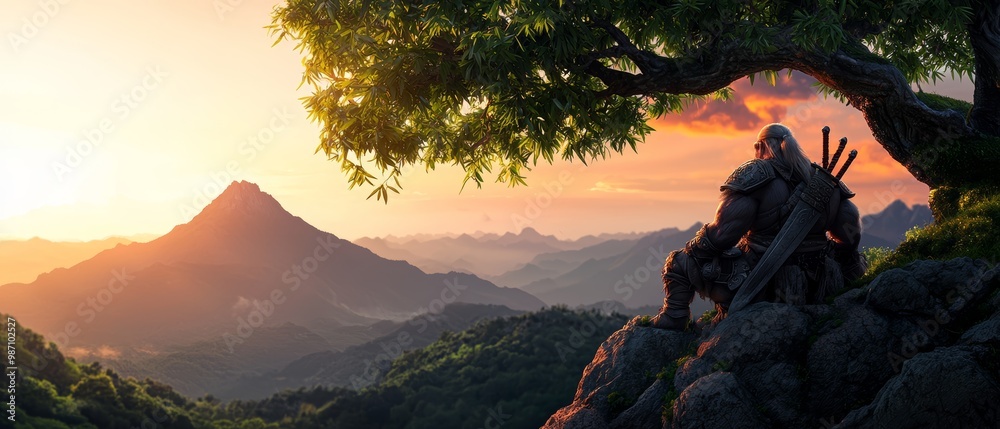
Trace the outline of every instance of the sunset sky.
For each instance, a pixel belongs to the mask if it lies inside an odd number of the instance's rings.
[[[228,0],[191,2],[42,0],[3,3],[0,27],[0,239],[40,237],[56,240],[89,240],[115,235],[161,234],[188,220],[232,180],[250,180],[279,200],[286,209],[318,227],[344,238],[427,232],[517,231],[526,226],[565,238],[603,232],[646,231],[710,220],[717,203],[719,185],[737,165],[752,157],[756,132],[766,123],[780,121],[791,126],[810,157],[820,158],[820,128],[830,125],[833,141],[844,135],[860,153],[845,181],[858,195],[855,200],[863,213],[876,212],[897,197],[908,203],[926,203],[927,187],[915,180],[876,144],[859,111],[816,95],[808,76],[796,74],[774,86],[736,82],[733,101],[703,105],[653,124],[657,130],[636,152],[583,166],[578,162],[541,165],[528,173],[528,188],[486,183],[481,190],[470,186],[460,193],[462,173],[458,168],[440,168],[428,174],[420,167],[405,173],[402,194],[391,196],[389,205],[366,199],[369,189],[350,190],[337,165],[313,153],[318,143],[318,126],[308,122],[299,98],[308,94],[308,88],[298,89],[302,70],[301,56],[288,41],[271,48],[274,39],[265,32],[274,3]],[[933,91],[971,101],[970,81],[945,81]]]

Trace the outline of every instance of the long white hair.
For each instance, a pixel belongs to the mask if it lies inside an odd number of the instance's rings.
[[[758,142],[764,142],[761,159],[774,158],[785,163],[796,174],[805,182],[811,178],[813,168],[810,160],[805,154],[789,128],[779,123],[772,123],[763,127],[758,134]]]

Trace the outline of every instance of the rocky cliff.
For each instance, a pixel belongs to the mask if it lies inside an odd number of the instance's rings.
[[[778,303],[758,303],[714,325],[701,323],[701,333],[660,331],[647,326],[649,318],[637,317],[607,339],[585,370],[572,403],[551,416],[544,428],[924,428],[929,427],[968,428],[997,427],[1000,421],[1000,293],[1000,268],[982,260],[960,258],[947,261],[924,260],[884,272],[863,288],[851,289],[825,305],[795,306]]]

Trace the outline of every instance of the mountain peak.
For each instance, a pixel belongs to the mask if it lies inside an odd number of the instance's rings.
[[[519,235],[523,237],[542,237],[542,235],[538,231],[531,227],[527,227],[523,228]]]
[[[888,212],[899,212],[910,211],[910,207],[906,203],[899,199],[896,199],[889,204],[883,211]]]
[[[261,190],[257,184],[245,181],[233,181],[226,189],[204,208],[196,218],[213,218],[217,216],[250,216],[257,217],[290,216],[283,208],[277,200],[269,194]]]

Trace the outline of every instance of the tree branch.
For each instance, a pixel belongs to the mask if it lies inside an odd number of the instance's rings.
[[[977,131],[967,124],[963,113],[951,110],[939,111],[932,109],[919,100],[913,92],[909,83],[898,69],[873,55],[866,57],[867,48],[858,42],[848,43],[846,47],[861,54],[849,54],[845,48],[829,54],[800,48],[792,43],[788,31],[782,31],[772,42],[773,49],[765,53],[753,53],[734,42],[714,46],[697,60],[657,57],[655,68],[637,75],[608,68],[595,59],[586,64],[585,71],[599,79],[607,86],[601,96],[631,96],[658,93],[705,95],[718,90],[745,76],[762,71],[789,68],[801,71],[844,94],[852,105],[863,113],[875,137],[891,156],[902,164],[919,180],[933,187],[941,183],[917,156],[918,148],[937,150],[959,139],[975,135]]]
[[[662,61],[662,57],[650,52],[638,49],[631,40],[624,32],[609,21],[603,19],[593,21],[592,26],[602,29],[607,32],[612,39],[616,42],[618,46],[614,48],[614,56],[619,57],[623,55],[627,56],[639,69],[644,74],[654,73]]]

